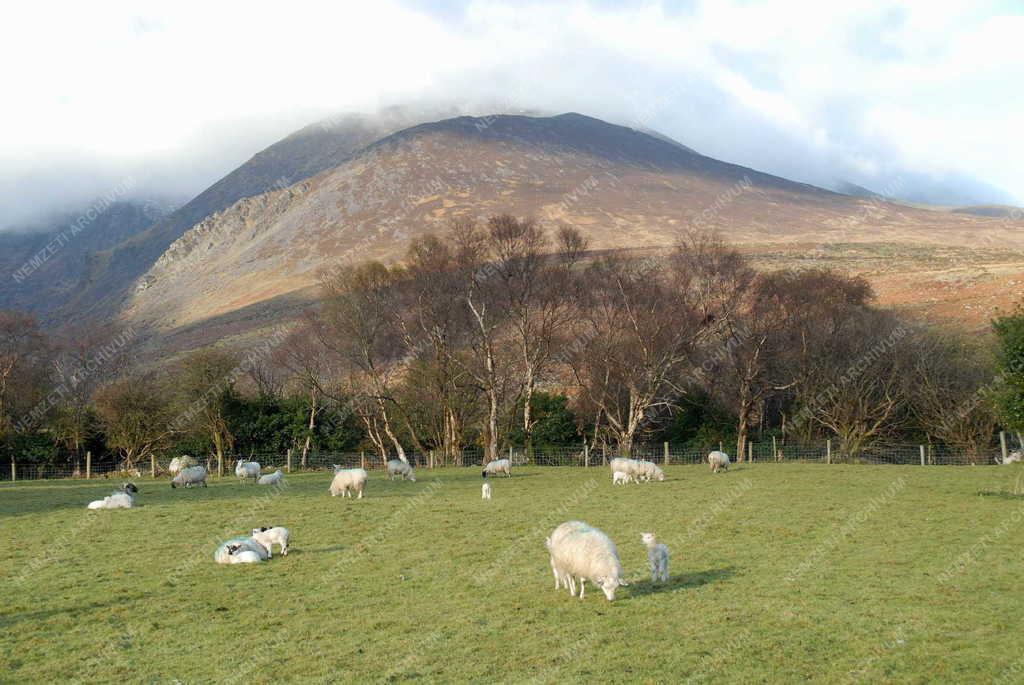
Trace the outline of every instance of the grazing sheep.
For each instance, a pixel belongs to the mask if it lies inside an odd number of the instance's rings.
[[[172,459],[168,468],[168,472],[173,476],[178,474],[182,469],[197,465],[197,463],[195,459],[188,455],[184,455]]]
[[[249,563],[262,561],[269,558],[269,554],[266,548],[251,537],[236,537],[221,544],[214,553],[214,561],[220,564]]]
[[[663,581],[667,581],[669,576],[668,566],[669,560],[669,551],[667,545],[657,542],[656,536],[652,533],[643,533],[641,538],[648,551],[648,559],[651,572],[651,578],[652,582]]]
[[[94,500],[87,505],[87,508],[92,510],[105,509],[132,508],[134,505],[134,499],[133,495],[137,493],[138,489],[134,484],[129,482],[122,485],[121,489],[100,500]]]
[[[612,481],[613,485],[627,484],[631,482],[636,482],[630,474],[623,471],[615,471],[612,475],[613,479]]]
[[[251,478],[255,484],[260,475],[261,469],[260,463],[256,462],[240,459],[236,461],[235,473],[238,478],[243,480]]]
[[[556,560],[554,553],[554,547],[560,544],[569,533],[586,528],[586,524],[579,521],[572,521],[561,524],[546,540],[545,544],[549,551],[551,567],[555,581],[555,590],[564,587],[575,596],[575,579],[562,568]]]
[[[172,489],[178,486],[191,487],[201,484],[203,487],[207,487],[206,481],[207,469],[200,465],[183,468],[171,481],[171,485]]]
[[[412,467],[408,462],[397,459],[388,460],[386,467],[387,474],[392,481],[396,476],[400,476],[404,480],[408,480],[415,482],[415,475]]]
[[[651,480],[655,480],[660,482],[665,480],[665,475],[661,468],[655,463],[648,461],[641,460],[635,462],[633,477],[647,482]]]
[[[712,472],[716,473],[720,470],[728,470],[730,459],[729,455],[721,451],[716,450],[709,453],[708,458],[709,465]]]
[[[1018,450],[1013,450],[1008,453],[1004,460],[1000,456],[996,456],[995,460],[997,464],[1007,465],[1024,461],[1024,451]]]
[[[332,496],[336,496],[340,493],[344,496],[352,497],[351,492],[356,491],[360,500],[363,496],[363,491],[368,478],[367,472],[361,468],[355,468],[351,469],[339,469],[335,471],[335,475],[330,486],[330,492]]]
[[[492,500],[492,488],[489,482],[484,482],[482,486],[482,499],[487,500]]]
[[[507,458],[492,461],[486,464],[483,468],[482,474],[484,477],[495,474],[504,473],[507,477],[511,477],[510,468],[511,470],[511,461]]]
[[[580,580],[580,599],[585,597],[585,582],[589,580],[600,587],[609,601],[613,601],[618,587],[629,585],[623,578],[623,573],[616,547],[609,537],[601,531],[582,522],[570,521],[557,527],[547,542],[552,559],[552,568],[557,580],[559,574]]]
[[[275,485],[283,481],[284,474],[279,468],[275,472],[261,476],[258,481],[258,485]]]
[[[268,558],[272,558],[272,548],[273,544],[279,544],[282,556],[286,556],[288,552],[288,547],[290,536],[290,532],[287,528],[279,526],[273,527],[266,527],[254,528],[252,531],[252,538],[266,548],[267,552]]]

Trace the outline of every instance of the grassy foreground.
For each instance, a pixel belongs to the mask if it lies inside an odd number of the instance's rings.
[[[207,489],[172,490],[165,481],[141,481],[136,510],[85,511],[85,504],[112,491],[113,481],[51,481],[0,485],[0,682],[677,682],[751,683],[804,682],[1019,682],[1024,675],[1024,591],[1021,586],[1024,496],[1014,496],[1017,467],[926,467],[753,464],[714,476],[701,466],[669,467],[667,482],[613,488],[607,469],[520,468],[511,479],[494,480],[494,500],[481,502],[478,470],[420,470],[418,483],[388,482],[373,472],[364,501],[329,497],[327,473],[294,475],[280,491],[240,484],[226,478]],[[610,604],[596,587],[581,601],[554,589],[543,540],[555,525],[576,517],[603,529],[616,541],[627,575],[635,581]],[[217,566],[211,556],[218,542],[264,523],[291,527],[294,551],[262,565]],[[650,585],[640,534],[650,529],[672,548],[671,581]]]

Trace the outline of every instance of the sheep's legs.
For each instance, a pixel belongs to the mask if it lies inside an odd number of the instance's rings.
[[[581,577],[580,580],[580,592],[579,597],[580,599],[584,599],[585,582],[585,579]]]

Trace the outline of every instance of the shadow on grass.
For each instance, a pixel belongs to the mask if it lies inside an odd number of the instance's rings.
[[[633,582],[630,586],[630,596],[643,596],[652,594],[677,591],[731,578],[737,571],[735,567],[724,567],[701,571],[671,575],[668,581],[655,583],[648,579]]]
[[[980,491],[976,494],[980,496],[991,497],[1010,500],[1020,500],[1024,499],[1024,493],[1015,493],[1007,491],[997,491],[988,490],[984,491]]]
[[[319,548],[290,548],[288,556],[310,554],[317,554],[335,552],[344,550],[346,546],[338,544]]]
[[[131,596],[113,597],[108,600],[82,604],[76,606],[55,608],[37,611],[29,611],[17,613],[7,613],[0,615],[0,629],[8,629],[18,623],[29,620],[43,620],[60,615],[81,616],[93,611],[106,610],[116,606],[122,606],[150,598],[148,594],[139,594]]]

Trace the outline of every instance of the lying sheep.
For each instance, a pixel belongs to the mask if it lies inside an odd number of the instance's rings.
[[[667,581],[669,576],[668,566],[669,562],[669,551],[667,545],[657,542],[656,536],[652,533],[643,533],[641,539],[648,551],[648,558],[652,582],[663,581]]]
[[[168,472],[173,476],[178,474],[182,469],[197,465],[196,460],[190,456],[184,455],[172,459],[168,468]]]
[[[709,465],[712,472],[716,473],[720,470],[728,470],[730,459],[729,455],[721,451],[716,450],[709,453],[708,458]]]
[[[366,470],[359,468],[351,469],[336,469],[335,474],[329,489],[332,496],[336,496],[340,493],[343,497],[346,496],[351,497],[352,490],[357,492],[360,500],[363,495],[363,491],[368,478]]]
[[[482,499],[487,500],[492,500],[492,488],[489,482],[484,482],[482,486]]]
[[[582,522],[570,521],[557,527],[548,540],[548,546],[552,559],[552,568],[556,575],[560,574],[580,580],[580,599],[585,597],[585,582],[589,580],[600,587],[609,601],[613,601],[618,587],[629,585],[623,578],[623,573],[616,547],[609,537],[601,531]]]
[[[1005,458],[998,456],[995,457],[995,463],[1003,465],[1007,465],[1024,461],[1024,451],[1018,450],[1014,450],[1009,452]]]
[[[283,481],[284,474],[279,468],[275,472],[261,476],[258,481],[258,485],[275,485]]]
[[[171,481],[171,485],[172,489],[178,486],[191,487],[199,485],[206,486],[207,469],[200,465],[183,468]]]
[[[290,536],[290,532],[287,528],[279,526],[254,528],[252,531],[252,538],[267,549],[268,558],[272,558],[272,545],[277,543],[280,547],[281,555],[286,556],[288,552],[288,547]]]
[[[665,480],[665,475],[661,468],[656,464],[649,461],[640,460],[634,462],[634,473],[630,474],[636,479],[646,481],[655,480],[660,482]]]
[[[636,482],[630,474],[622,471],[615,471],[612,475],[613,479],[612,481],[613,485],[627,484],[631,482]]]
[[[251,537],[237,537],[222,543],[214,553],[214,561],[219,564],[252,563],[263,561],[269,558],[269,553],[265,547]]]
[[[255,484],[261,473],[261,465],[257,462],[240,459],[236,461],[235,472],[236,476],[241,480],[252,479]]]
[[[125,483],[119,490],[100,500],[94,500],[87,505],[87,508],[92,510],[105,509],[132,508],[134,505],[134,496],[138,491],[137,487],[132,483]]]
[[[408,480],[415,482],[415,475],[412,466],[407,462],[397,459],[392,459],[387,462],[386,467],[387,474],[392,481],[396,476],[400,476],[404,480]]]
[[[483,468],[482,474],[485,478],[488,475],[503,473],[508,477],[510,477],[511,461],[507,458],[492,461],[486,464]]]

